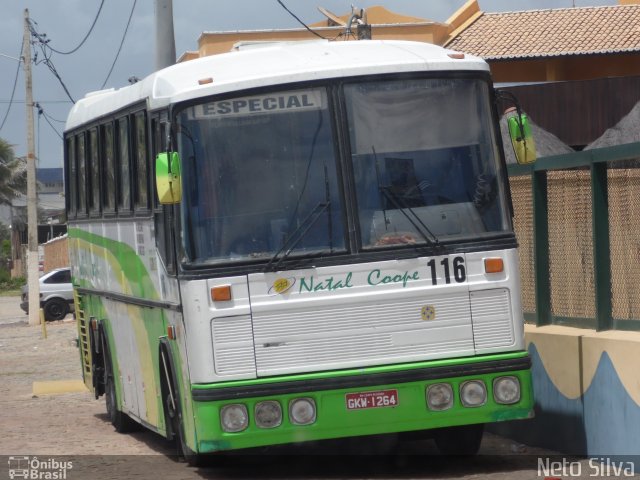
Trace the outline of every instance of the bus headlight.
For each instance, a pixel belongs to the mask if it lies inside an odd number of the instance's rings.
[[[223,407],[220,414],[222,427],[225,432],[239,432],[247,428],[248,424],[248,414],[246,406],[242,404],[231,404]]]
[[[513,376],[506,376],[504,377],[499,377],[493,381],[493,390],[494,398],[497,403],[504,404],[512,404],[517,403],[520,399],[521,393],[519,380]]]
[[[430,410],[438,411],[447,410],[453,406],[453,392],[452,388],[449,384],[441,383],[430,385],[427,389],[427,404]]]
[[[471,380],[462,384],[460,391],[460,395],[462,403],[465,407],[476,407],[486,404],[487,396],[486,388],[483,381],[477,380]]]
[[[257,426],[261,428],[271,428],[279,426],[282,421],[282,410],[279,403],[276,401],[263,401],[255,405],[255,421]]]
[[[316,408],[314,400],[311,398],[299,398],[292,401],[289,406],[289,415],[291,423],[298,425],[308,425],[314,423],[316,419]]]

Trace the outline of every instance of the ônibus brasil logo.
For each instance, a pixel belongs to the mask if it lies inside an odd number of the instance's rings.
[[[67,479],[67,471],[73,469],[73,462],[69,461],[61,461],[51,458],[41,460],[37,457],[19,456],[11,456],[8,458],[9,478],[13,480],[18,478],[44,480],[62,480]]]

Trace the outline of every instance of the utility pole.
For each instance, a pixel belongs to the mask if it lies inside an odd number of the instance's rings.
[[[24,9],[24,28],[23,51],[25,78],[25,94],[27,141],[27,194],[28,240],[27,271],[29,295],[29,325],[40,325],[40,312],[39,266],[37,220],[36,171],[36,164],[34,134],[33,99],[32,88],[31,51],[29,21],[29,10]]]
[[[158,70],[169,66],[175,64],[176,58],[175,42],[173,20],[173,15],[172,0],[155,0],[155,32],[156,36],[155,55],[155,69]]]

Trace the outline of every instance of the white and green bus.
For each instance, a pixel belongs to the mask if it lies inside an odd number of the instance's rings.
[[[194,461],[201,454],[261,446],[395,432],[427,431],[444,453],[475,453],[486,423],[531,417],[533,405],[530,365],[523,338],[517,248],[494,94],[487,64],[480,59],[424,43],[392,41],[318,42],[248,45],[231,52],[176,64],[127,87],[89,94],[72,108],[65,130],[66,195],[71,258],[83,376],[97,398],[104,393],[110,419],[119,432],[140,424],[176,441],[183,454]]]

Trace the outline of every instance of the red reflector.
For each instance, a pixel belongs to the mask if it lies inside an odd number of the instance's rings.
[[[456,52],[452,53],[449,53],[448,56],[453,59],[463,59],[465,58],[465,54],[461,52]]]
[[[170,340],[174,340],[176,339],[176,335],[175,326],[168,326],[167,329],[167,336]]]

